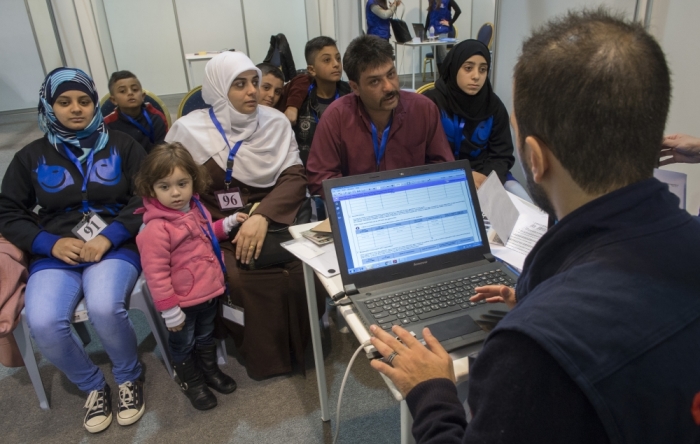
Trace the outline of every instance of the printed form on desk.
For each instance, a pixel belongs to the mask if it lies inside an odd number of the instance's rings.
[[[526,257],[539,239],[547,230],[548,216],[536,206],[506,191],[495,172],[492,172],[477,191],[479,201],[482,211],[491,223],[492,229],[501,241],[494,240],[493,232],[489,234],[492,254],[521,271]]]

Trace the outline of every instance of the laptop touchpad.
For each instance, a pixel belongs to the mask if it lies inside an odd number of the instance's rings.
[[[444,341],[476,332],[482,331],[481,327],[468,315],[458,317],[426,326],[431,330],[431,332],[440,342]]]

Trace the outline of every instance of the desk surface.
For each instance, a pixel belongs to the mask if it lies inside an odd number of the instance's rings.
[[[460,42],[459,40],[449,41],[433,40],[435,41],[427,41],[415,42],[411,41],[403,43],[398,43],[396,44],[411,47],[437,46],[448,45],[454,45]]]
[[[468,355],[481,349],[482,342],[461,348],[450,353],[453,360],[455,374],[458,383],[468,378]],[[362,343],[370,339],[370,334],[355,311],[352,305],[338,307],[339,311],[360,343]],[[316,275],[330,296],[336,294],[343,289],[342,280],[340,274],[336,275],[331,278],[327,278],[317,272]],[[289,230],[293,238],[298,238],[302,237],[301,233],[310,229],[317,225],[320,222],[312,222],[312,223],[290,226]],[[389,379],[381,373],[378,373],[385,381],[396,400],[402,400],[403,396]],[[364,348],[366,352],[373,350],[373,346]]]

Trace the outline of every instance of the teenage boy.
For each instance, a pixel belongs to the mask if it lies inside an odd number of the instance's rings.
[[[346,82],[341,80],[342,72],[342,62],[335,40],[325,36],[319,36],[307,42],[305,49],[305,55],[308,73],[297,76],[291,80],[285,89],[286,104],[284,112],[292,124],[299,149],[302,162],[306,165],[309,153],[316,128],[322,115],[332,102],[351,91],[350,85]]]
[[[260,92],[258,96],[258,104],[274,108],[275,108],[279,101],[282,95],[284,84],[284,79],[282,71],[277,67],[267,62],[263,62],[255,66],[261,71],[262,77],[260,81],[259,88]]]
[[[330,178],[450,161],[454,158],[440,121],[440,112],[434,103],[425,96],[400,90],[392,46],[389,42],[376,36],[369,35],[356,38],[349,45],[342,61],[353,93],[340,98],[328,107],[316,130],[307,164],[307,174],[310,194],[322,194],[322,181]]]
[[[414,420],[412,430],[416,443],[486,443],[700,443],[700,274],[700,224],[678,206],[678,200],[664,184],[653,178],[671,98],[670,72],[660,45],[640,25],[599,10],[573,13],[547,23],[524,42],[514,71],[512,127],[533,202],[558,219],[530,252],[515,290],[502,286],[481,287],[471,301],[504,299],[515,307],[492,330],[469,373],[468,410],[474,415],[467,425],[464,407],[458,398],[452,360],[427,328],[423,331],[427,348],[397,325],[390,334],[372,325],[373,344],[392,366],[373,359],[371,366],[388,376],[402,393]]]
[[[144,102],[145,94],[137,77],[129,71],[117,71],[112,74],[108,83],[111,101],[116,107],[114,111],[104,118],[104,123],[111,129],[120,131],[129,135],[142,145],[147,152],[154,146],[163,142],[168,129],[167,120],[162,112],[149,103]]]

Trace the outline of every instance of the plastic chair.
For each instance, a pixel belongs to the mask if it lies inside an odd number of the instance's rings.
[[[178,109],[177,118],[179,118],[190,113],[191,112],[198,109],[205,109],[211,107],[205,103],[202,94],[202,86],[197,86],[186,94],[186,96],[182,100],[180,104]]]
[[[167,121],[168,129],[172,126],[171,116],[169,110],[161,99],[153,93],[144,89],[145,96],[144,101],[151,104],[153,106],[159,111],[163,113]],[[100,101],[100,107],[103,117],[106,117],[114,111],[116,107],[109,99],[111,94],[107,93]]]
[[[490,49],[493,39],[494,30],[494,26],[491,22],[487,22],[481,26],[477,34],[476,40],[480,41]]]
[[[170,355],[167,346],[168,333],[163,320],[154,305],[142,274],[137,281],[126,304],[131,309],[137,309],[143,312],[159,348],[169,375],[173,378],[173,370],[170,363]],[[20,321],[13,333],[38,398],[41,408],[45,410],[50,408],[38,367],[30,337],[29,327],[25,319],[25,310],[23,309],[20,316]],[[88,319],[83,299],[78,305],[75,312],[73,321],[76,331],[86,345],[90,340],[86,327],[82,323]]]

